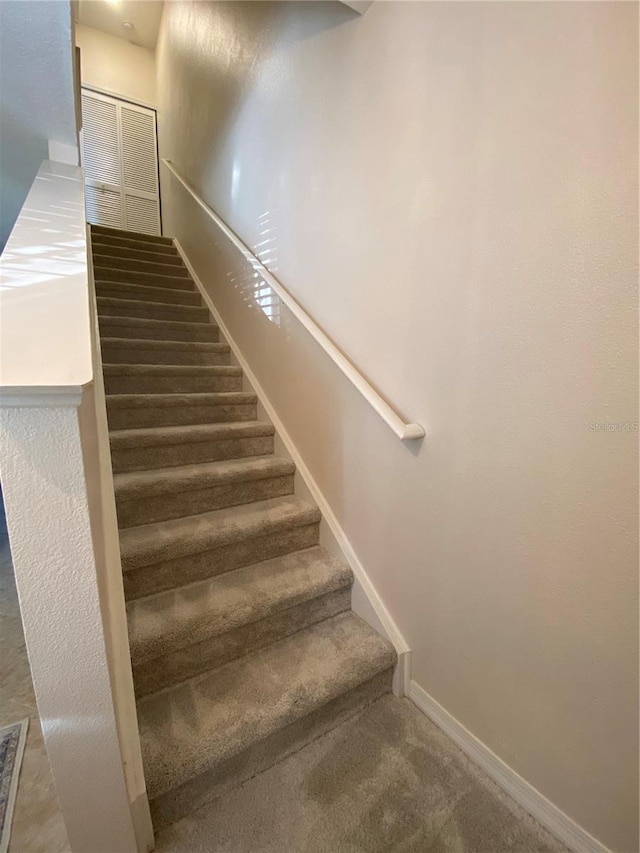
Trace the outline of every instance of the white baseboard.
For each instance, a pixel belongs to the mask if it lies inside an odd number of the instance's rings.
[[[446,734],[457,744],[460,749],[512,798],[557,838],[577,853],[610,853],[612,852],[556,806],[497,756],[481,741],[469,731],[420,686],[415,681],[411,681],[408,692],[409,699]]]
[[[311,473],[301,457],[294,442],[271,404],[265,391],[247,363],[178,240],[174,238],[174,243],[205,302],[243,371],[296,467],[314,501],[317,505],[337,545],[354,574],[355,582],[365,599],[368,606],[358,607],[354,604],[354,611],[377,630],[384,634],[394,647],[398,656],[398,662],[394,674],[393,691],[396,696],[407,696],[410,682],[411,653],[408,645],[372,583],[349,541],[347,536]]]

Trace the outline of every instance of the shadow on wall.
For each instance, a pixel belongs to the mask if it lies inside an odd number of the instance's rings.
[[[0,549],[3,549],[5,546],[8,547],[8,533],[4,508],[1,483],[0,482]]]
[[[42,161],[48,159],[48,146],[45,140],[34,137],[33,132],[6,109],[2,108],[0,115],[0,253],[2,252]]]
[[[184,64],[190,79],[177,81],[184,96],[208,86],[207,74],[216,65],[225,78],[225,85],[216,88],[216,97],[208,100],[206,115],[202,115],[198,127],[190,127],[190,134],[180,134],[173,138],[164,138],[162,121],[159,126],[161,156],[172,159],[186,179],[207,199],[208,169],[224,151],[247,94],[251,92],[254,82],[254,70],[260,66],[260,57],[273,49],[274,35],[278,33],[278,42],[283,46],[308,39],[319,33],[360,18],[359,13],[340,2],[296,2],[287,5],[304,7],[303,23],[279,2],[248,3],[244,2],[177,4],[167,4],[164,14],[171,22],[163,21],[163,29],[177,54],[187,50],[190,60]],[[232,53],[238,41],[234,36],[239,10],[244,12],[243,7],[251,7],[250,14],[243,15],[243,25],[251,30],[250,41],[253,46],[252,52]],[[176,82],[160,80],[158,90],[160,94]],[[208,151],[208,158],[191,157],[189,152]],[[286,23],[284,39],[282,22],[286,15]],[[172,127],[182,126],[180,121],[174,121]]]

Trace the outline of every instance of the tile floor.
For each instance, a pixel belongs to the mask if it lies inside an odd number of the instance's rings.
[[[0,727],[28,717],[29,727],[17,794],[8,853],[61,853],[69,848],[43,740],[25,645],[6,529],[0,502]]]

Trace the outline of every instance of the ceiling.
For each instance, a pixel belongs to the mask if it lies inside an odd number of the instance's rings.
[[[155,49],[163,6],[162,0],[80,0],[77,6],[77,19],[80,24],[123,38],[137,45],[153,50]],[[122,27],[125,22],[131,23],[132,28]]]

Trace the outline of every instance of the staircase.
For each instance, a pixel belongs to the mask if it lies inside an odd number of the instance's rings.
[[[352,571],[319,546],[320,511],[294,495],[294,463],[274,455],[274,426],[257,419],[257,397],[244,389],[242,370],[230,363],[230,353],[170,239],[93,226],[91,232],[101,344],[133,670],[147,788],[156,829],[171,822],[259,772],[350,717],[390,690],[395,653],[391,645],[350,611]]]

